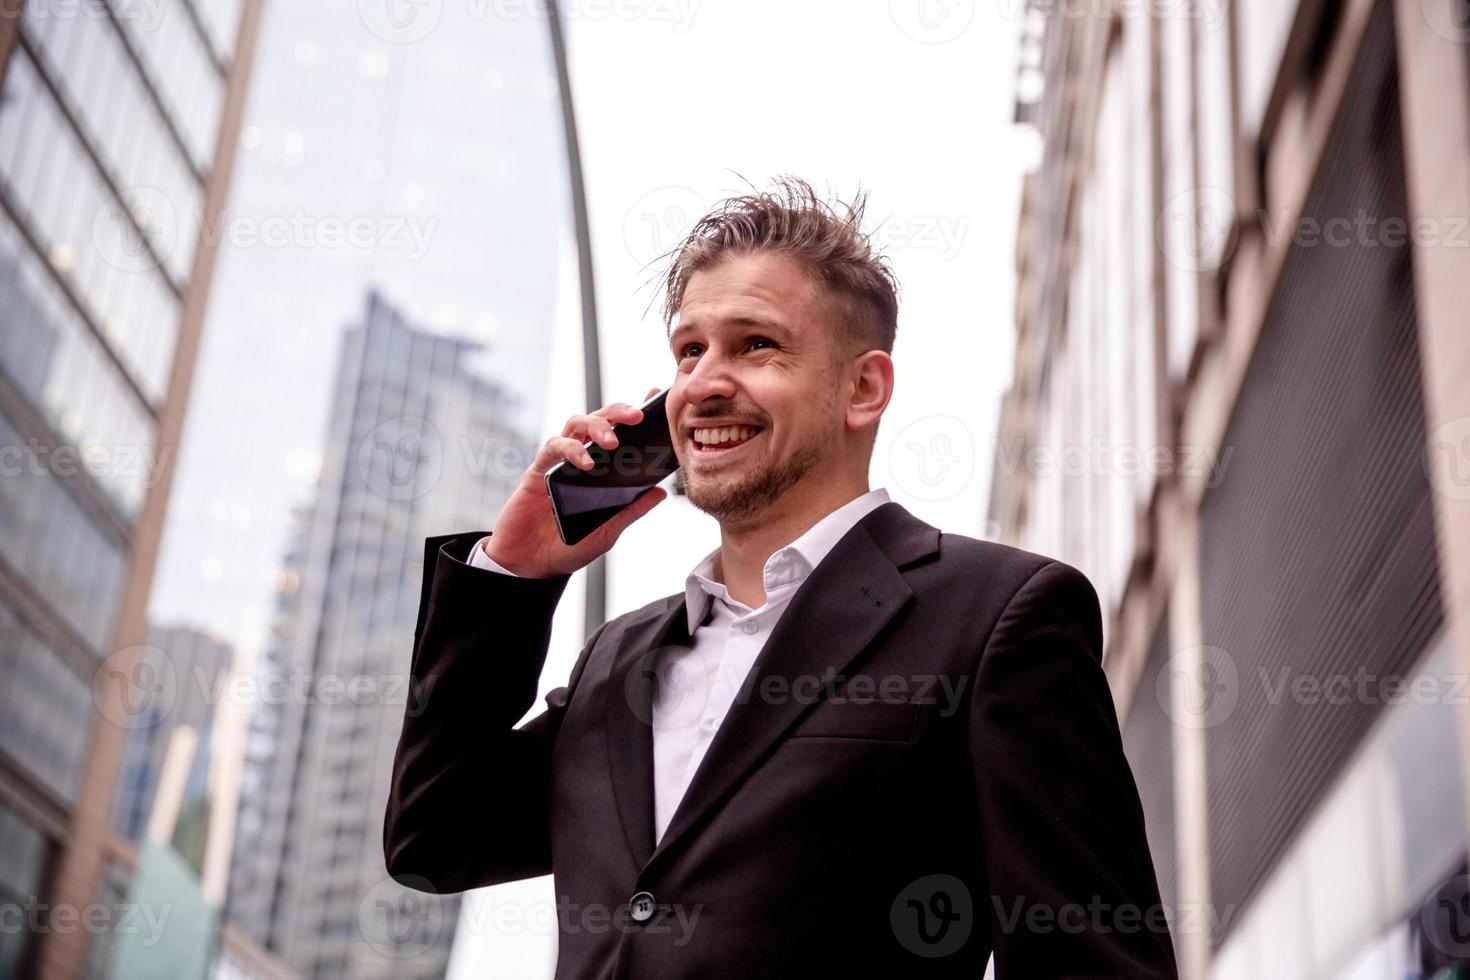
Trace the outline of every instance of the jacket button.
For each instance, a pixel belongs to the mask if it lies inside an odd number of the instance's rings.
[[[645,922],[653,917],[655,910],[655,898],[651,893],[645,891],[635,894],[630,901],[630,910],[631,918],[637,922]]]

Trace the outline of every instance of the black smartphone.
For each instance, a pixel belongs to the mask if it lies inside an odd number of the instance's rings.
[[[566,459],[548,471],[545,480],[560,535],[566,545],[575,545],[595,531],[644,492],[677,471],[679,465],[673,444],[665,407],[667,389],[642,405],[643,419],[635,424],[613,423],[619,445],[609,450],[592,441],[584,443],[594,465],[585,471]]]

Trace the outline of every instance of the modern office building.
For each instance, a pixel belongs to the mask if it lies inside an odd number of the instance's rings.
[[[488,371],[494,358],[478,343],[417,329],[374,294],[360,323],[344,333],[317,500],[303,511],[284,565],[276,642],[264,659],[260,688],[285,694],[267,699],[253,719],[227,917],[306,977],[438,977],[445,970],[459,902],[406,889],[389,878],[382,858],[382,823],[394,753],[404,712],[418,709],[427,693],[409,687],[409,664],[420,597],[425,537],[484,524],[508,499],[537,445],[512,425],[519,409],[514,395]]]
[[[217,708],[230,695],[228,687],[235,655],[232,646],[189,626],[153,627],[139,664],[140,675],[153,679],[156,690],[165,691],[167,696],[139,699],[140,711],[129,737],[113,803],[114,830],[136,844],[144,834],[174,731],[186,727],[194,744],[176,840],[185,856],[202,869],[208,805],[208,787]]]
[[[261,0],[175,0],[145,4],[5,0],[0,5],[0,446],[5,468],[0,484],[0,891],[33,925],[0,933],[0,976],[103,976],[108,968],[106,929],[51,927],[48,915],[113,905],[132,877],[136,848],[110,825],[113,792],[128,733],[134,729],[128,683],[150,637],[146,609],[216,254],[199,229],[226,201]]]
[[[989,515],[1003,540],[1074,563],[1094,581],[1105,611],[1105,658],[1186,978],[1426,977],[1466,960],[1467,700],[1463,679],[1470,674],[1470,287],[1470,36],[1453,0],[1240,0],[1226,4],[1117,4],[1081,16],[1079,5],[1031,4],[1023,52],[1026,101],[1017,114],[1040,130],[1045,159],[1027,181],[1019,230],[1015,368],[997,437]]]

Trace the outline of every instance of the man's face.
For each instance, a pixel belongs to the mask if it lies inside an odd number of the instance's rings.
[[[843,450],[844,411],[839,396],[839,372],[834,363],[832,313],[820,290],[787,258],[769,252],[728,258],[691,276],[669,341],[677,372],[667,398],[667,411],[690,502],[723,523],[736,524],[749,521],[805,478],[820,478]],[[754,436],[708,447],[695,440],[697,430],[725,428],[740,423],[758,429]]]

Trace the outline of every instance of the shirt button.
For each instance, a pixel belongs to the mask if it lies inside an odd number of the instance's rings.
[[[655,899],[651,893],[644,891],[634,895],[630,901],[630,910],[631,918],[637,922],[644,922],[653,917],[655,909]]]
[[[748,621],[742,625],[742,631],[747,634],[753,634],[758,631],[759,627],[758,623],[754,621]]]

